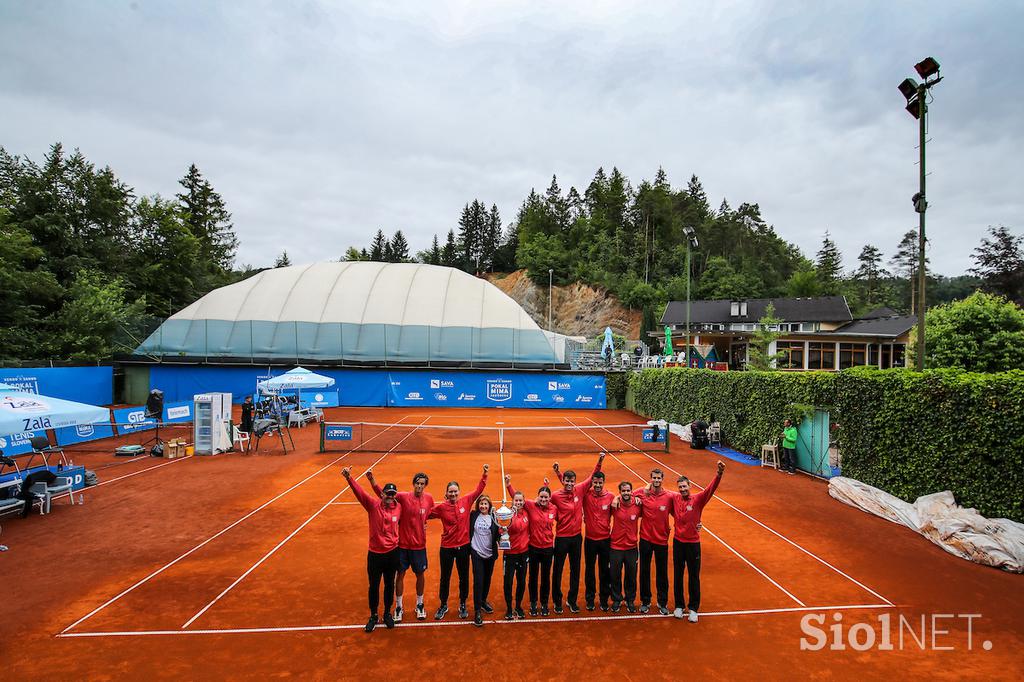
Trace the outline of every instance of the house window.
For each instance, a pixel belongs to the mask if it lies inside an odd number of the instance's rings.
[[[856,366],[862,366],[866,364],[866,351],[865,344],[841,343],[840,348],[839,365],[840,369],[845,369]]]
[[[811,322],[800,323],[800,331],[805,332],[815,332],[819,330],[819,324]]]
[[[878,368],[880,360],[880,344],[868,344],[868,365]]]
[[[808,369],[815,370],[819,369],[832,370],[835,368],[835,343],[813,342],[808,343]]]
[[[906,344],[894,344],[892,347],[892,367],[901,367],[905,366],[905,356]]]
[[[777,362],[777,367],[781,369],[803,369],[804,349],[804,343],[801,341],[787,341],[778,341],[776,345],[777,351],[781,354]]]

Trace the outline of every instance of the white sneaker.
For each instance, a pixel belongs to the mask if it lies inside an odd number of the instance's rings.
[[[691,610],[690,609],[688,618],[689,622],[694,623],[698,622],[698,615],[696,611]]]
[[[395,623],[401,623],[403,616],[403,609],[401,606],[397,606],[394,611],[394,615],[393,618]]]
[[[416,618],[419,620],[426,620],[426,613],[424,604],[417,604],[416,609]]]
[[[674,611],[674,617],[678,619],[683,619],[684,617],[684,612],[682,608],[676,608]]]

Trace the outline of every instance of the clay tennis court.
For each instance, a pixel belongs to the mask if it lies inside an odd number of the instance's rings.
[[[505,622],[498,563],[490,597],[497,609],[480,630],[451,611],[443,622],[435,622],[439,525],[428,526],[427,619],[366,633],[366,516],[339,473],[344,465],[361,477],[372,466],[378,479],[408,490],[414,472],[425,471],[432,477],[428,489],[439,501],[449,479],[472,490],[485,463],[491,467],[486,493],[502,499],[501,471],[511,474],[514,486],[532,495],[555,459],[587,476],[601,449],[610,452],[603,467],[611,487],[621,480],[640,482],[655,465],[665,470],[669,490],[680,472],[704,486],[713,476],[717,455],[691,450],[674,436],[668,453],[640,451],[620,430],[599,427],[641,422],[627,411],[339,408],[326,410],[328,421],[398,424],[378,431],[372,444],[320,453],[318,428],[292,429],[297,450],[284,455],[266,440],[259,454],[120,461],[96,449],[74,452],[75,461],[99,472],[101,486],[85,490],[82,505],[57,500],[49,517],[4,518],[2,540],[12,548],[0,560],[9,598],[0,626],[0,661],[11,679],[230,679],[286,677],[329,679],[474,676],[527,679],[592,673],[634,679],[667,679],[695,671],[712,678],[883,677],[1020,679],[1024,674],[1020,617],[1024,610],[1022,578],[951,557],[914,533],[831,500],[823,482],[729,462],[723,482],[704,514],[701,621],[695,625],[667,617],[594,612]],[[846,650],[822,650],[801,651],[801,618],[822,613],[822,630],[841,625]],[[890,617],[893,650],[850,649],[846,633],[861,622],[881,639],[885,615]],[[562,431],[533,430],[516,452],[514,438],[506,439],[504,452],[494,445],[497,428],[562,427]],[[923,645],[897,626],[901,615],[925,636]],[[406,581],[406,607],[414,594],[411,574]]]

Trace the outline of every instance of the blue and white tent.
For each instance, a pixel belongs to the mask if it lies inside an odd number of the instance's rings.
[[[109,421],[109,413],[107,409],[86,404],[24,392],[8,384],[0,384],[0,435],[5,435]]]
[[[328,388],[336,383],[333,378],[317,374],[307,369],[301,367],[297,367],[285,373],[259,383],[258,387],[261,392],[278,394],[284,391],[295,390]]]

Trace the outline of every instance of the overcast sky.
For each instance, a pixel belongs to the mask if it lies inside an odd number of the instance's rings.
[[[267,266],[285,248],[296,263],[340,257],[348,245],[366,246],[375,229],[403,229],[415,251],[454,227],[462,206],[475,198],[497,205],[507,223],[531,188],[545,189],[555,173],[562,187],[585,188],[597,168],[618,166],[635,185],[664,167],[674,187],[683,187],[691,174],[699,175],[713,205],[756,201],[780,235],[813,257],[827,228],[851,266],[864,243],[879,245],[888,260],[903,233],[918,224],[910,199],[917,187],[917,127],[896,87],[922,57],[935,56],[946,79],[934,89],[928,150],[930,258],[935,271],[962,274],[988,225],[1005,224],[1018,234],[1024,231],[1024,38],[1024,2],[720,2],[693,3],[563,2],[242,2],[1,0],[0,11],[0,147],[38,160],[55,140],[80,149],[96,165],[108,165],[140,194],[173,195],[188,165],[195,162],[226,200],[240,240],[239,262]]]

